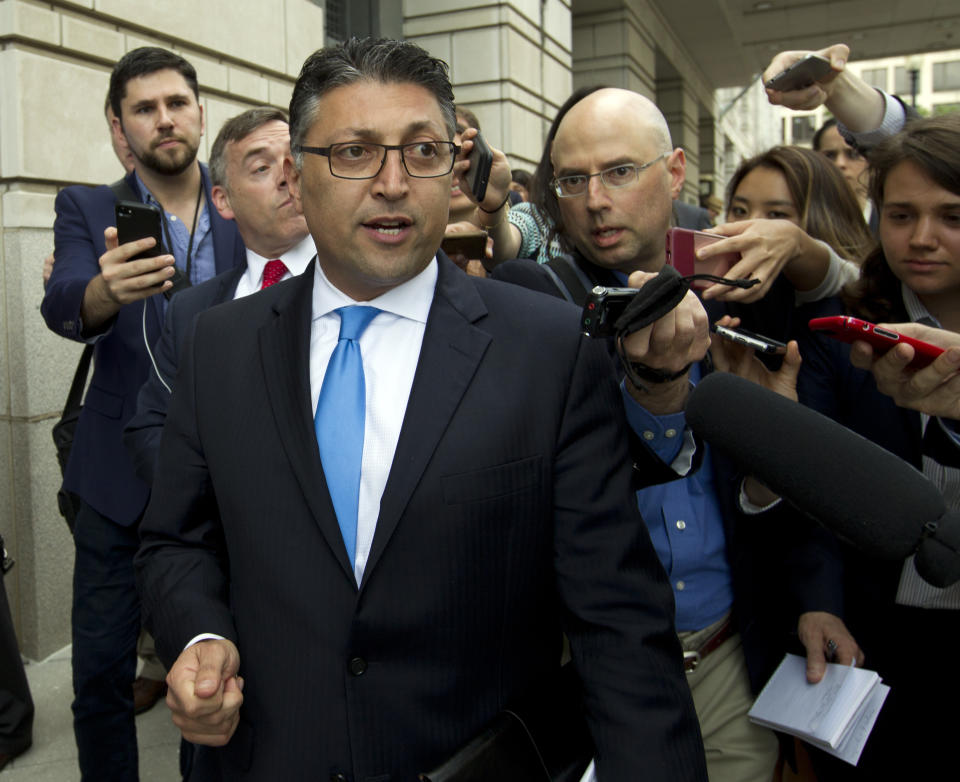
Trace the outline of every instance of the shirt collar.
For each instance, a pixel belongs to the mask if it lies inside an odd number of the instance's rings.
[[[297,276],[304,272],[316,253],[314,242],[312,236],[308,234],[304,239],[279,257],[282,261],[292,276]],[[264,268],[267,262],[276,259],[262,256],[247,248],[246,253],[247,266],[249,277],[259,284],[262,280]]]
[[[906,285],[901,282],[902,296],[907,313],[911,321],[939,328],[943,328],[936,318],[930,313],[919,299],[915,292]]]
[[[319,262],[315,266],[315,277],[313,289],[312,315],[314,320],[322,317],[340,307],[358,304],[373,306],[383,311],[425,324],[432,303],[438,275],[438,264],[435,256],[423,271],[412,278],[369,301],[357,302],[333,286],[326,277]]]

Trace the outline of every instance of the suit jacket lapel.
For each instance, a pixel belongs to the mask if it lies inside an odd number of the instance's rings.
[[[269,402],[289,461],[309,507],[332,551],[349,579],[354,582],[353,567],[349,561],[323,474],[311,413],[309,360],[314,272],[312,262],[306,272],[293,280],[285,292],[274,304],[275,319],[266,323],[259,331],[260,352]]]
[[[381,501],[380,512],[369,558],[365,567],[361,589],[378,561],[472,378],[490,341],[490,335],[472,324],[486,315],[487,310],[472,281],[440,252],[437,288],[428,317],[420,356],[391,470]]]
[[[246,270],[246,263],[236,266],[230,273],[221,276],[219,282],[218,289],[213,302],[215,304],[233,300],[239,282]]]

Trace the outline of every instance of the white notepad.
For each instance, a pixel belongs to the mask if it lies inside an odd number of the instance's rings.
[[[883,684],[878,674],[870,670],[830,663],[822,680],[816,686],[806,682],[806,662],[803,657],[787,654],[758,697],[748,714],[749,718],[758,724],[799,737],[853,765],[857,763],[890,688]]]

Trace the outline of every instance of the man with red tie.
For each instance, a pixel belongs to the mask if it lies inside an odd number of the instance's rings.
[[[154,349],[155,364],[138,396],[137,411],[125,429],[124,440],[134,460],[138,475],[150,484],[153,479],[157,449],[183,342],[190,332],[197,314],[214,305],[253,293],[304,271],[316,252],[303,215],[292,201],[283,172],[283,159],[290,154],[290,134],[286,115],[279,109],[261,107],[248,110],[226,122],[214,142],[209,165],[212,184],[212,201],[222,218],[234,221],[246,247],[246,263],[177,295],[168,306],[162,334]]]

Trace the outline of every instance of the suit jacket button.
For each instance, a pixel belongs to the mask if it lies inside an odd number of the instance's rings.
[[[357,676],[363,675],[367,669],[367,663],[362,657],[355,657],[349,661],[349,670],[352,675]]]
[[[348,782],[347,776],[341,773],[332,774],[330,778],[331,782]]]

